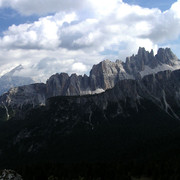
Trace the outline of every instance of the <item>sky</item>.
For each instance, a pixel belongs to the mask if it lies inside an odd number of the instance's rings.
[[[38,82],[43,82],[53,74],[58,73],[65,72],[69,74],[73,73],[82,74],[86,73],[88,76],[90,68],[94,65],[105,59],[113,61],[117,59],[124,61],[127,57],[137,53],[139,47],[145,47],[149,52],[152,48],[156,53],[158,48],[163,47],[170,47],[175,54],[180,58],[180,0],[152,0],[150,1],[140,0],[65,0],[0,0],[0,77],[4,74],[20,64],[24,66],[24,69],[14,75],[31,77]]]

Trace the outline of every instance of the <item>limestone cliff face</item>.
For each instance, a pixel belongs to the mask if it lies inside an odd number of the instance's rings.
[[[70,96],[84,94],[92,94],[90,93],[91,89],[89,83],[89,78],[87,75],[81,76],[77,76],[76,74],[72,74],[70,77],[67,73],[62,73],[60,74],[56,74],[52,76],[48,79],[46,83],[47,87],[47,96],[49,97],[62,95],[66,96],[66,95]]]
[[[65,95],[66,88],[67,84],[67,82],[69,78],[68,74],[64,73],[60,73],[62,74],[56,74],[50,77],[47,81],[47,92],[48,96],[57,96],[59,94]]]
[[[116,84],[118,82],[125,79],[138,80],[142,79],[145,76],[151,74],[155,74],[161,71],[169,70],[173,71],[180,68],[180,62],[176,56],[172,52],[169,48],[164,49],[160,48],[155,56],[154,55],[153,51],[149,52],[144,49],[146,48],[139,48],[137,55],[126,58],[126,63],[119,60],[112,62],[108,60],[105,60],[96,65],[93,66],[90,72],[90,76],[84,75],[85,76],[73,74],[69,76],[67,73],[56,74],[51,76],[47,81],[46,84],[36,84],[13,88],[7,93],[0,97],[0,102],[7,105],[18,106],[25,104],[37,105],[44,104],[46,99],[50,97],[57,96],[71,96],[91,94],[100,93],[105,91],[105,90],[113,88]]]
[[[92,70],[90,72],[90,84],[93,90],[94,89],[101,88],[105,90],[114,87],[117,81],[124,79],[134,79],[134,77],[127,73],[126,72],[123,66],[125,64],[117,59],[116,62],[112,62],[108,60],[104,60],[106,61],[103,61],[98,64],[93,66]]]

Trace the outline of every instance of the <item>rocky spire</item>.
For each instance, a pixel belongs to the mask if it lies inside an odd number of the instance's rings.
[[[172,66],[173,64],[174,66],[174,62],[178,60],[178,59],[175,55],[171,50],[170,48],[164,48],[166,49],[160,48],[157,53],[156,58],[159,62],[167,64]]]

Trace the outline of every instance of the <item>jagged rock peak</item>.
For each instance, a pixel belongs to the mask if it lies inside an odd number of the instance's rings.
[[[141,55],[145,53],[149,53],[150,52],[146,51],[144,47],[139,47],[138,51],[138,55]]]
[[[153,57],[154,56],[154,52],[152,48],[150,53]]]
[[[161,63],[165,63],[169,65],[174,65],[174,62],[178,60],[178,59],[174,53],[172,52],[170,48],[164,48],[166,49],[160,48],[159,47],[156,57]]]

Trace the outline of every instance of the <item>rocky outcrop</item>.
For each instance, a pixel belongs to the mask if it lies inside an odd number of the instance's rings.
[[[0,180],[23,180],[21,176],[22,175],[20,175],[13,170],[9,170],[5,169],[1,171],[0,174]]]
[[[8,93],[3,94],[0,99],[1,104],[8,106],[15,107],[21,107],[24,105],[32,105],[33,107],[37,105],[44,105],[47,97],[46,94],[46,85],[42,83],[35,83],[37,84],[32,84],[24,86],[22,86],[10,89],[8,92]]]

